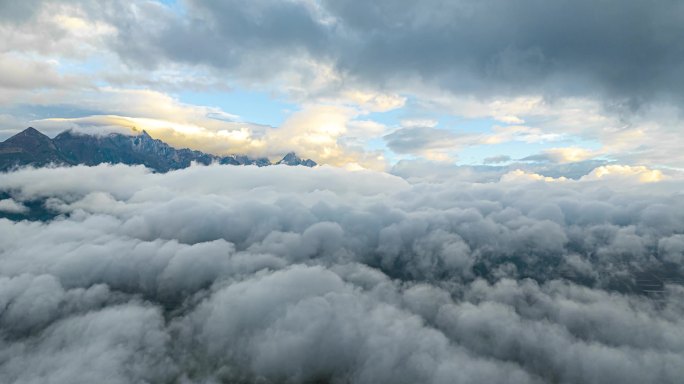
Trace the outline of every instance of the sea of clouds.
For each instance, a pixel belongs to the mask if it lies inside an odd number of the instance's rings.
[[[479,183],[456,178],[433,182],[410,182],[391,174],[333,168],[200,166],[158,175],[140,166],[104,165],[93,167],[26,169],[0,175],[0,209],[6,218],[0,219],[0,383],[634,383],[680,383],[684,374],[684,291],[681,266],[684,256],[684,183],[675,179],[646,184],[629,177],[604,180],[538,180],[513,174],[497,182]],[[38,208],[40,220],[19,220]]]

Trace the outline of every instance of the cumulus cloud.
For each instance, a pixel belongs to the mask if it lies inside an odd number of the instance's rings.
[[[581,179],[586,180],[591,180],[615,178],[638,178],[639,181],[644,182],[656,182],[660,181],[665,177],[662,171],[650,169],[644,166],[609,165],[598,167]]]
[[[157,175],[140,166],[102,165],[95,167],[25,169],[0,175],[0,194],[31,211],[25,216],[42,220],[0,219],[0,362],[0,381],[72,383],[106,378],[110,382],[424,382],[603,383],[679,382],[684,364],[684,316],[681,261],[684,257],[684,220],[680,178],[640,184],[638,171],[632,178],[602,178],[552,183],[532,178],[484,183],[463,181],[460,177],[441,177],[441,183],[413,182],[383,173],[332,168],[199,166]]]
[[[22,204],[18,202],[13,199],[9,198],[10,199],[4,199],[0,200],[0,211],[11,213],[24,213],[28,211],[28,208]]]

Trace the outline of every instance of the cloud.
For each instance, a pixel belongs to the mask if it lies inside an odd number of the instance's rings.
[[[0,211],[10,213],[24,213],[28,211],[28,208],[22,204],[17,202],[13,199],[9,198],[10,199],[0,199]]]
[[[508,125],[510,126],[493,126],[493,133],[484,138],[482,142],[489,144],[496,144],[505,142],[516,141],[531,143],[535,143],[553,141],[557,141],[562,138],[562,135],[551,133],[545,133],[542,129],[523,126]]]
[[[58,74],[53,65],[49,63],[35,61],[23,59],[5,54],[0,54],[0,88],[5,89],[34,89],[44,87],[52,87],[62,85],[66,85],[66,83],[76,81],[72,78],[64,78]]]
[[[459,93],[488,94],[522,93],[576,96],[599,92],[616,100],[627,98],[638,102],[662,95],[681,96],[682,80],[677,67],[681,59],[676,37],[681,33],[681,9],[673,4],[655,6],[638,2],[607,1],[597,5],[588,1],[541,5],[531,0],[514,6],[502,0],[478,4],[456,2],[447,4],[437,1],[414,3],[385,1],[371,5],[347,1],[313,3],[305,1],[283,3],[261,0],[244,7],[230,2],[187,2],[184,12],[194,17],[184,19],[161,5],[150,3],[120,5],[96,14],[115,26],[119,32],[109,44],[126,61],[150,67],[161,65],[167,60],[191,64],[202,64],[256,78],[263,75],[272,78],[290,72],[313,73],[318,65],[332,68],[331,78],[341,76],[360,83],[379,85],[407,83],[419,78],[421,82]],[[137,27],[142,20],[155,20],[151,27]],[[229,46],[228,50],[215,50],[216,46]],[[615,31],[629,31],[628,37]],[[638,49],[634,49],[632,41],[638,41]],[[634,28],[646,24],[650,28]],[[512,117],[507,121],[521,121]]]
[[[442,182],[446,180],[458,179],[464,182],[474,182],[478,183],[499,181],[506,174],[519,171],[529,174],[536,174],[544,177],[557,178],[564,178],[578,180],[600,167],[611,163],[604,160],[588,160],[577,162],[561,163],[549,162],[547,156],[531,156],[524,159],[497,164],[467,165],[460,165],[439,161],[434,161],[421,158],[409,160],[401,160],[391,167],[389,172],[412,182]],[[666,177],[670,174],[677,175],[678,171],[671,170],[663,173]]]
[[[89,100],[77,107],[91,113],[108,112],[72,118],[48,118],[26,122],[51,136],[68,129],[72,129],[91,134],[113,131],[122,132],[139,132],[144,129],[152,136],[179,148],[187,147],[216,154],[243,154],[280,160],[286,153],[294,151],[302,158],[312,158],[321,164],[343,165],[352,163],[374,169],[384,169],[387,163],[380,153],[368,150],[362,145],[365,140],[381,134],[384,126],[371,122],[355,119],[365,113],[357,108],[337,105],[310,105],[292,113],[279,128],[247,122],[218,108],[186,104],[165,93],[148,90],[136,90],[105,87],[89,91]],[[55,113],[71,110],[69,105],[61,105]],[[360,145],[353,140],[360,140]]]
[[[597,168],[582,178],[584,180],[594,180],[616,178],[631,178],[636,177],[641,182],[649,183],[652,182],[657,182],[663,180],[665,176],[663,174],[660,170],[653,170],[643,166],[608,165]]]
[[[79,1],[38,1],[31,0],[24,2],[0,1],[0,30],[5,38],[0,43],[0,51],[42,56],[58,55],[64,59],[84,59],[102,52],[106,40],[115,37],[118,32],[111,24],[96,15],[88,3]],[[101,54],[100,59],[106,58]]]
[[[512,160],[510,156],[506,155],[497,155],[499,156],[488,157],[483,160],[484,165],[485,164],[496,164],[508,162]]]
[[[479,4],[460,2],[445,4],[438,0],[413,4],[385,1],[372,5],[344,1],[328,2],[258,0],[247,6],[234,2],[190,1],[172,4],[149,1],[113,1],[102,7],[84,1],[53,1],[26,4],[2,3],[3,15],[14,15],[0,19],[2,63],[11,70],[0,82],[10,87],[0,97],[4,110],[23,123],[43,117],[71,118],[98,115],[153,119],[215,131],[212,122],[186,121],[170,113],[154,117],[145,112],[124,113],[121,106],[100,102],[93,111],[93,90],[107,84],[129,94],[149,88],[161,93],[239,89],[266,93],[307,108],[352,108],[358,115],[352,119],[374,120],[373,113],[404,109],[403,120],[416,116],[430,120],[438,116],[493,119],[501,125],[469,145],[563,141],[562,147],[580,147],[590,142],[589,155],[634,165],[679,167],[684,160],[675,145],[681,122],[682,78],[678,67],[682,50],[677,48],[681,17],[680,6],[673,4],[648,5],[637,2],[604,1],[599,6],[585,0],[559,5],[526,0],[514,6],[500,0]],[[385,161],[359,137],[373,135],[373,129],[366,135],[340,134],[336,146],[327,146],[332,165],[346,162],[380,169]],[[250,137],[243,146],[258,153],[261,135],[248,135],[253,127],[223,127],[226,131],[241,138]],[[453,159],[457,154],[445,149],[426,154],[434,160]],[[190,137],[182,146],[198,146]],[[210,135],[201,146],[217,141]],[[310,144],[300,150],[310,152]],[[40,113],[46,107],[53,113]],[[262,150],[260,155],[275,156]]]
[[[33,12],[37,7],[39,5],[39,1],[28,1],[20,3],[17,3],[10,1],[5,0],[5,1],[0,2],[0,13],[2,16],[3,21],[12,21],[16,20],[23,21],[28,18],[32,16]]]
[[[677,383],[683,372],[682,272],[677,264],[684,256],[681,176],[654,183],[639,183],[639,169],[632,176],[549,183],[539,180],[478,183],[446,173],[426,184],[372,171],[347,171],[336,168],[198,166],[158,175],[140,166],[102,165],[95,167],[25,169],[0,175],[0,192],[44,221],[0,219],[0,325],[1,382],[69,381],[106,376],[111,382],[162,381],[209,382],[233,381],[432,382],[600,383],[605,381]]]
[[[503,175],[500,180],[502,182],[530,181],[561,182],[569,180],[564,177],[557,178],[545,176],[536,173],[526,172],[520,169],[516,169]]]
[[[557,148],[552,148],[545,150],[540,154],[528,156],[520,160],[523,161],[546,162],[561,163],[574,163],[584,161],[593,158],[597,152],[577,147],[559,147]]]
[[[422,127],[418,126],[407,126],[409,127],[400,128],[389,134],[383,137],[388,147],[393,151],[399,154],[412,154],[422,156],[432,160],[447,160],[455,155],[458,149],[462,147],[477,141],[476,135],[462,134],[457,133],[450,130],[426,126]]]
[[[88,36],[87,46],[113,52],[129,66],[146,70],[168,68],[178,65],[197,71],[204,67],[249,83],[281,82],[293,94],[325,95],[338,94],[364,101],[375,100],[378,106],[397,106],[401,97],[380,98],[362,96],[382,90],[445,90],[462,96],[583,97],[599,94],[618,104],[633,105],[670,96],[681,97],[680,50],[676,49],[681,13],[678,5],[650,5],[634,2],[607,1],[598,5],[585,1],[562,4],[539,4],[530,0],[514,6],[499,0],[476,5],[462,2],[448,4],[432,1],[413,4],[384,1],[371,6],[347,1],[314,3],[306,1],[282,3],[266,0],[259,0],[246,7],[233,2],[187,2],[181,10],[155,2],[114,2],[105,7],[95,7],[86,2],[48,2],[29,8],[24,5],[6,3],[4,14],[26,14],[25,9],[33,9],[33,29],[12,27],[25,35],[60,31],[60,42],[72,41],[86,23],[95,32]],[[526,120],[519,115],[500,110],[496,118],[503,122],[518,124]],[[43,43],[43,53],[56,48],[64,52],[80,50],[71,44],[50,47]],[[633,28],[635,21],[654,28]],[[39,39],[30,38],[31,46],[38,46]],[[614,31],[630,30],[629,36]],[[222,46],[232,48],[224,50],[214,49]]]

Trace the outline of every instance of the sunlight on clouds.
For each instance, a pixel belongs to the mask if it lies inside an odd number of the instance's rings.
[[[187,147],[218,154],[243,154],[276,159],[291,151],[324,164],[341,165],[355,163],[374,169],[386,169],[388,163],[380,148],[369,149],[369,141],[385,137],[392,128],[365,117],[369,111],[359,104],[332,103],[304,104],[301,110],[294,113],[278,128],[238,121],[240,117],[219,108],[186,104],[165,93],[151,90],[102,87],[87,92],[88,96],[81,106],[84,110],[107,111],[111,113],[71,119],[45,119],[31,123],[53,135],[69,127],[91,132],[108,126],[144,130],[176,147]],[[665,140],[660,126],[641,122],[626,128],[620,128],[617,122],[608,123],[600,118],[591,116],[591,108],[583,121],[579,115],[582,104],[569,104],[565,101],[566,108],[530,112],[529,125],[494,125],[489,132],[465,134],[449,129],[437,128],[439,120],[427,118],[405,118],[398,123],[406,135],[419,127],[424,127],[405,138],[416,145],[425,142],[420,148],[398,152],[391,148],[396,153],[409,153],[439,162],[455,161],[463,148],[481,145],[495,145],[513,142],[526,143],[548,143],[586,136],[583,129],[572,124],[593,121],[589,126],[593,132],[599,132],[598,126],[608,127],[599,134],[594,133],[594,139],[600,146],[597,150],[578,146],[558,147],[542,150],[540,156],[555,163],[568,164],[602,157],[633,165],[652,165],[637,157],[622,159],[624,153],[632,154],[645,143],[652,146],[659,140],[662,146],[675,146],[676,138]],[[26,98],[26,103],[50,105],[67,98],[74,92],[83,92],[77,90],[36,94]],[[544,103],[531,100],[519,100],[520,108],[551,108]],[[548,118],[542,126],[534,122],[541,118]],[[358,102],[374,99],[367,94],[359,93],[371,99],[358,98]],[[425,135],[431,132],[441,134],[431,138]],[[656,153],[648,155],[656,159]]]
[[[457,145],[445,142],[439,149],[426,150],[414,155],[441,162],[455,161],[465,148],[506,144],[542,144],[561,141],[570,146],[541,150],[543,155],[558,163],[580,162],[600,156],[623,163],[653,166],[684,161],[674,153],[675,139],[668,126],[682,126],[679,117],[671,118],[672,112],[657,110],[641,120],[625,121],[595,98],[578,96],[547,97],[542,93],[482,96],[456,93],[447,89],[425,86],[419,79],[407,78],[404,82],[386,86],[358,81],[340,70],[333,59],[302,54],[294,56],[285,67],[266,76],[226,77],[205,67],[166,62],[152,69],[136,72],[122,62],[114,65],[115,57],[107,55],[105,40],[122,32],[116,20],[106,9],[99,19],[88,14],[93,10],[77,3],[67,4],[48,3],[36,11],[33,23],[10,28],[0,24],[0,31],[5,38],[0,47],[5,52],[26,51],[37,57],[0,55],[0,82],[10,89],[0,95],[0,104],[55,106],[72,99],[78,108],[99,116],[97,124],[143,129],[175,146],[184,146],[221,154],[238,153],[275,158],[291,150],[324,163],[339,165],[355,163],[376,169],[384,169],[388,163],[377,143],[396,123],[378,122],[365,115],[402,110],[400,126],[418,125],[450,129],[440,115],[464,119],[491,119],[501,124],[492,126],[490,131],[459,139]],[[269,127],[240,121],[238,116],[217,108],[183,103],[167,93],[142,87],[158,87],[166,83],[166,92],[174,87],[232,87],[233,83],[284,97],[301,108],[279,127]],[[100,84],[138,85],[138,89],[118,88],[114,86],[83,87],[90,79],[76,80],[64,75],[59,64],[73,59],[92,57],[94,53],[112,69]],[[130,12],[146,11],[136,15],[159,12],[164,7],[159,4],[145,3],[124,7]],[[309,11],[319,19],[335,23],[318,2],[307,2]],[[75,120],[54,120],[40,123],[49,125],[53,134],[59,129],[55,123],[75,123]],[[599,149],[583,148],[572,143],[579,140],[598,143]],[[163,17],[145,28],[155,30],[163,25]],[[668,147],[669,157],[655,149]],[[76,123],[83,130],[86,119]],[[252,70],[259,72],[264,69],[258,65]]]
[[[544,176],[536,173],[530,172],[525,171],[520,169],[516,169],[501,176],[500,181],[505,182],[536,181],[553,182],[565,182],[570,180],[568,178],[562,177],[557,178]]]
[[[227,137],[233,140],[240,140],[245,141],[249,139],[250,137],[250,132],[245,128],[240,128],[242,129],[230,131],[226,130],[221,130],[217,132],[217,135]]]
[[[504,174],[500,179],[501,182],[516,182],[533,181],[556,182],[587,182],[603,180],[643,183],[652,183],[662,181],[668,178],[659,170],[655,170],[642,166],[616,165],[604,165],[596,168],[589,173],[578,180],[574,180],[564,177],[549,177],[540,174],[519,169]]]
[[[452,153],[448,153],[435,151],[426,151],[421,154],[425,159],[436,162],[440,162],[449,163],[453,162],[457,159],[457,155]]]
[[[61,13],[54,16],[54,22],[61,28],[73,36],[79,38],[92,38],[105,35],[112,35],[116,33],[116,29],[112,26],[103,22],[87,20],[87,19],[66,13]]]
[[[322,163],[341,166],[350,163],[357,163],[371,169],[384,169],[385,163],[370,153],[364,153],[344,146],[339,142],[347,132],[349,124],[355,124],[358,132],[358,124],[351,122],[360,113],[353,108],[327,105],[311,105],[292,115],[279,128],[271,130],[264,136],[264,141],[269,148],[278,152],[286,152],[294,149],[300,156],[312,158]]]
[[[59,118],[45,119],[33,122],[41,129],[47,128],[55,132],[68,128],[84,133],[91,134],[114,132],[123,132],[131,134],[138,134],[145,129],[152,137],[159,139],[177,148],[188,148],[200,150],[219,155],[236,154],[251,154],[263,146],[258,139],[253,138],[249,129],[244,127],[231,130],[226,129],[213,131],[201,126],[151,118],[136,118],[112,115],[97,115],[70,119]]]
[[[442,161],[454,161],[460,153],[465,162],[484,157],[470,153],[490,153],[489,145],[507,145],[520,157],[540,154],[560,163],[607,159],[633,165],[681,167],[684,161],[679,143],[682,124],[679,103],[672,100],[604,99],[599,89],[584,93],[583,88],[591,84],[573,83],[570,92],[546,92],[562,78],[540,76],[506,84],[508,78],[469,73],[457,58],[434,50],[438,45],[423,44],[422,35],[409,28],[405,34],[391,33],[390,20],[416,27],[445,28],[436,22],[448,14],[421,13],[416,5],[397,11],[388,3],[377,7],[388,12],[371,26],[343,11],[350,4],[303,0],[290,1],[274,10],[264,1],[246,7],[208,2],[111,1],[104,5],[78,1],[25,1],[7,2],[0,28],[0,105],[2,114],[23,113],[17,120],[24,122],[42,117],[103,116],[125,127],[143,127],[173,144],[223,153],[227,151],[272,157],[290,149],[331,164],[360,163],[380,167],[379,154],[392,148],[382,148],[382,137],[398,126],[408,126],[399,120],[424,120],[423,126],[477,133],[478,137],[460,138],[458,145],[445,144],[440,150],[411,154]],[[167,93],[188,91],[213,93],[208,100],[234,88],[250,89],[285,100],[305,112],[275,128],[248,123],[218,108],[184,104]],[[498,60],[482,72],[518,69],[514,51],[490,52]],[[281,17],[285,8],[293,12],[286,17],[301,17],[295,29],[277,23],[266,29],[260,23],[270,17]],[[222,17],[225,10],[240,23],[240,28],[218,28],[229,20]],[[425,72],[415,71],[431,53],[446,61],[430,60]],[[433,38],[447,37],[454,30],[447,28]],[[416,48],[415,62],[402,55]],[[477,90],[488,81],[503,82],[502,89],[496,84]],[[479,121],[468,127],[469,119],[484,119],[488,128]],[[410,17],[394,19],[408,10]],[[215,49],[221,46],[232,47],[224,52]],[[543,84],[526,88],[525,82]],[[366,40],[368,31],[379,32]],[[397,54],[396,64],[388,54]],[[548,142],[559,142],[549,150]],[[59,129],[53,123],[50,134]]]
[[[583,148],[577,147],[564,147],[560,148],[552,148],[544,151],[544,153],[550,157],[553,161],[561,163],[577,162],[589,159],[595,156],[595,153],[589,150]]]
[[[284,93],[303,104],[323,104],[342,105],[358,109],[362,112],[384,112],[403,107],[407,101],[406,97],[393,92],[384,92],[376,89],[346,81],[344,77],[332,64],[319,60],[314,60],[304,57],[300,57],[293,61],[293,68],[280,74],[277,82],[281,84]],[[256,80],[257,85],[260,80]]]
[[[354,90],[343,92],[343,97],[358,105],[361,108],[373,112],[384,112],[403,107],[406,102],[406,98],[395,94],[378,93],[366,91]]]
[[[597,168],[587,175],[582,178],[582,180],[594,180],[615,179],[628,178],[635,179],[643,183],[649,183],[662,181],[665,177],[661,171],[650,169],[644,166],[612,165],[605,165]]]
[[[386,169],[385,158],[373,151],[366,151],[362,148],[348,147],[344,144],[345,135],[349,132],[348,126],[352,126],[351,133],[362,142],[372,136],[382,133],[384,126],[361,121],[353,121],[362,112],[352,107],[328,105],[310,105],[293,114],[279,127],[266,127],[260,125],[214,118],[218,115],[234,117],[219,109],[185,104],[163,93],[146,90],[130,90],[103,88],[90,101],[93,109],[118,110],[122,114],[98,115],[76,118],[53,118],[34,121],[35,126],[55,134],[62,130],[70,128],[89,133],[126,130],[130,132],[138,132],[145,130],[151,135],[176,147],[187,147],[216,154],[243,154],[260,157],[265,156],[274,160],[293,150],[303,158],[311,158],[320,163],[342,166],[351,163],[374,169]]]
[[[133,124],[132,128],[139,127],[142,129],[147,129],[151,131],[156,132],[166,129],[170,129],[178,133],[186,135],[197,135],[206,134],[206,129],[193,125],[176,123],[168,121],[162,121],[154,119],[144,118],[128,118]]]

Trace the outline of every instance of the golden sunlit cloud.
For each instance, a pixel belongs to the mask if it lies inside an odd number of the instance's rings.
[[[525,171],[520,169],[516,169],[501,176],[500,181],[505,182],[536,181],[553,182],[565,182],[570,180],[569,178],[563,177],[556,178],[552,177],[544,176],[540,174]]]
[[[319,163],[340,166],[351,164],[378,170],[386,169],[386,161],[380,153],[364,151],[361,147],[349,147],[342,142],[349,132],[357,139],[364,139],[363,132],[366,127],[374,135],[381,134],[385,126],[353,120],[362,113],[353,107],[329,105],[310,105],[290,115],[279,128],[229,120],[236,117],[215,108],[187,105],[163,93],[143,90],[127,90],[104,88],[97,102],[124,111],[127,115],[96,115],[77,118],[57,118],[43,119],[31,122],[37,127],[54,133],[69,128],[89,133],[114,131],[135,133],[145,130],[153,137],[160,139],[176,147],[186,147],[220,155],[243,154],[255,157],[267,157],[273,160],[281,158],[286,153],[294,151],[301,157],[313,159]],[[220,119],[214,118],[218,114],[229,117]]]
[[[589,159],[595,156],[594,152],[583,148],[575,147],[562,147],[560,148],[552,148],[544,151],[544,153],[550,157],[554,161],[561,163],[577,162]]]
[[[552,182],[568,182],[572,181],[579,182],[587,182],[603,180],[620,180],[629,182],[648,183],[658,182],[666,179],[666,176],[659,170],[650,169],[644,166],[614,165],[606,165],[595,168],[589,173],[578,180],[574,180],[564,177],[550,177],[539,174],[518,169],[504,174],[500,179],[501,182],[537,181]]]
[[[650,169],[644,166],[612,165],[605,165],[597,168],[581,179],[588,181],[593,180],[618,179],[632,179],[644,183],[649,183],[658,182],[664,180],[665,178],[664,174],[659,170]]]

